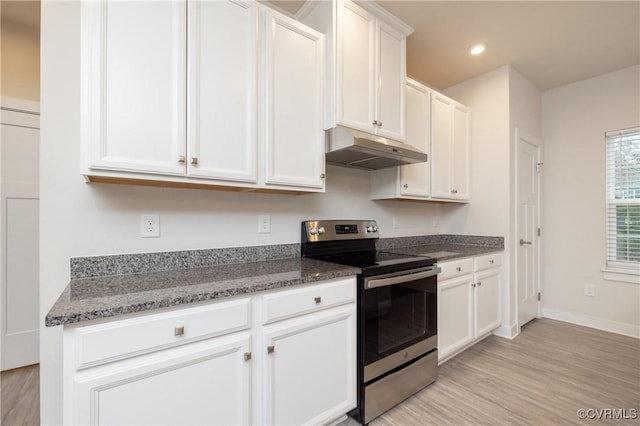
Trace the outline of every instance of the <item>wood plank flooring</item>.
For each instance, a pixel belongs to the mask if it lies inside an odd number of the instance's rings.
[[[512,341],[491,336],[440,366],[438,381],[373,421],[372,426],[403,425],[534,425],[603,424],[640,425],[640,340],[548,319],[535,320],[523,328],[521,335]],[[2,372],[0,382],[2,425],[39,425],[39,366],[35,366]],[[635,419],[581,420],[576,413],[580,409],[600,409],[627,410],[617,413],[633,417],[633,408],[639,416]],[[352,425],[356,422],[349,419],[340,425]]]
[[[0,374],[0,402],[1,424],[4,426],[12,426],[16,425],[31,426],[40,424],[39,389],[39,364],[5,371]]]
[[[607,424],[640,424],[640,340],[548,319],[535,320],[524,327],[520,336],[513,340],[491,336],[440,366],[438,381],[370,423],[374,426],[401,425],[526,425]],[[611,413],[608,419],[581,420],[577,413],[579,409],[602,409],[627,410],[618,414],[628,418],[616,420]]]

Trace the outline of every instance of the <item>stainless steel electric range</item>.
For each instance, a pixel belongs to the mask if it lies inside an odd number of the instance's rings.
[[[317,221],[302,221],[302,256],[361,268],[362,272],[358,276],[358,288],[357,313],[358,407],[349,414],[364,425],[413,394],[436,380],[438,359],[437,344],[437,275],[440,271],[434,258],[419,256],[412,256],[376,250],[376,241],[379,237],[376,221],[340,220]]]

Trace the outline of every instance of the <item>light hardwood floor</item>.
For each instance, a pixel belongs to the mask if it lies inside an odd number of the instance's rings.
[[[39,364],[5,371],[0,374],[0,402],[1,424],[4,426],[11,426],[18,425],[31,426],[40,424],[39,393]]]
[[[440,366],[438,381],[373,421],[372,426],[400,425],[404,426],[441,425],[537,425],[604,424],[640,425],[640,340],[556,321],[542,319],[535,320],[523,328],[521,335],[512,341],[491,336]],[[39,425],[39,370],[38,365],[2,372],[0,384],[2,425]],[[632,418],[634,411],[639,415],[636,419],[604,420],[580,420],[577,414],[579,409],[599,409],[626,410],[617,412]],[[352,420],[347,420],[340,425],[357,424]]]
[[[372,426],[399,425],[499,425],[640,424],[640,340],[548,319],[535,320],[523,327],[521,335],[512,340],[491,336],[440,366],[438,381],[371,422]],[[627,410],[618,414],[629,418],[625,420],[581,420],[577,414],[580,409],[600,409]],[[598,415],[592,411],[588,415]]]

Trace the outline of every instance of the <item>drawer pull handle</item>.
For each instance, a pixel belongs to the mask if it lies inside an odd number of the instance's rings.
[[[471,286],[475,288],[476,287],[476,283],[472,283]]]
[[[489,262],[490,264],[494,264],[494,260],[492,258]]]
[[[320,304],[322,300],[321,301],[321,297],[315,297],[314,300],[316,304]]]
[[[270,354],[274,353],[275,351],[275,347],[272,345],[267,347],[267,353]]]
[[[456,267],[456,271],[459,272],[461,272],[462,268],[460,267]]]
[[[184,335],[185,330],[183,325],[179,327],[175,327],[174,330],[174,335],[176,336],[180,336]]]
[[[252,355],[251,352],[245,352],[244,355],[244,361],[248,361],[252,359]]]
[[[477,284],[478,286],[482,286],[480,285],[483,283],[479,282]]]

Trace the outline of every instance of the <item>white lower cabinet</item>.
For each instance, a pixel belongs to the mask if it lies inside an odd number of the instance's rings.
[[[485,336],[501,325],[501,312],[500,299],[502,282],[501,273],[502,253],[495,253],[487,255],[439,263],[442,271],[439,276],[438,291],[438,326],[439,360],[444,361]]]
[[[356,406],[355,341],[355,277],[328,281],[287,290],[275,290],[268,293],[118,320],[66,326],[63,335],[63,396],[64,424],[103,425],[133,424],[142,425],[211,424],[236,425],[259,424],[326,424],[344,415]]]
[[[229,425],[234,424],[248,424],[250,417],[250,363],[245,361],[244,354],[250,351],[251,333],[243,332],[228,336],[206,340],[155,353],[78,372],[73,379],[74,409],[65,420],[65,424],[119,425],[144,424],[164,425],[211,424]]]
[[[267,326],[263,331],[263,352],[266,358],[264,372],[265,424],[280,425],[324,424],[351,410],[356,404],[355,372],[355,305],[347,305],[314,314],[306,315]]]

